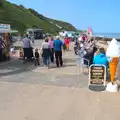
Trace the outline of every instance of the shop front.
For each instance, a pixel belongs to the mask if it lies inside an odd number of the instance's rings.
[[[0,24],[0,61],[5,61],[10,60],[10,56],[9,51],[11,42],[10,44],[11,41],[10,40],[10,35],[11,29],[9,24]]]

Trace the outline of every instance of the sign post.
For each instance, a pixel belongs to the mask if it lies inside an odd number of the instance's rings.
[[[89,71],[89,84],[88,82],[89,86],[89,89],[97,91],[101,91],[105,90],[106,80],[106,66],[104,65],[94,65],[94,64],[90,66]]]

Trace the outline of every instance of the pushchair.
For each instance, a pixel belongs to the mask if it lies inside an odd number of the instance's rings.
[[[32,61],[33,63],[34,57],[33,52],[33,48],[31,47],[29,48],[23,48],[24,55],[23,59],[25,64],[26,61]]]
[[[80,72],[86,74],[85,73],[85,69],[87,69],[87,72],[89,72],[89,68],[90,62],[88,59],[84,58],[85,53],[86,54],[83,47],[78,51],[78,56],[76,61],[77,63],[77,68],[79,68],[79,74]],[[80,70],[81,70],[82,71],[80,71]]]

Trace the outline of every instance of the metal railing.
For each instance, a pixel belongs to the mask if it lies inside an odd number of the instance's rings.
[[[79,76],[81,72],[81,75],[83,73],[84,74],[85,73],[85,69],[87,69],[88,74],[89,72],[90,61],[88,59],[84,58],[82,58],[78,57],[76,60],[78,70],[77,68],[76,73],[77,74],[79,70]]]

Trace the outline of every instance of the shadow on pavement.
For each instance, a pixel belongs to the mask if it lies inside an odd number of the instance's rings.
[[[32,65],[33,65],[33,62],[28,62],[24,64],[23,65],[23,61],[21,60],[14,60],[12,61],[11,61],[3,65],[1,63],[0,68],[0,77],[5,76],[13,75],[20,74],[24,72],[27,72],[31,70],[27,69]],[[34,68],[35,70],[35,67]]]
[[[66,58],[62,61],[64,61],[64,67],[71,67],[76,66],[76,61],[77,60],[73,59],[68,58],[70,59]]]
[[[68,60],[68,58],[64,58],[64,63],[76,63],[76,60],[74,59],[69,58]]]

